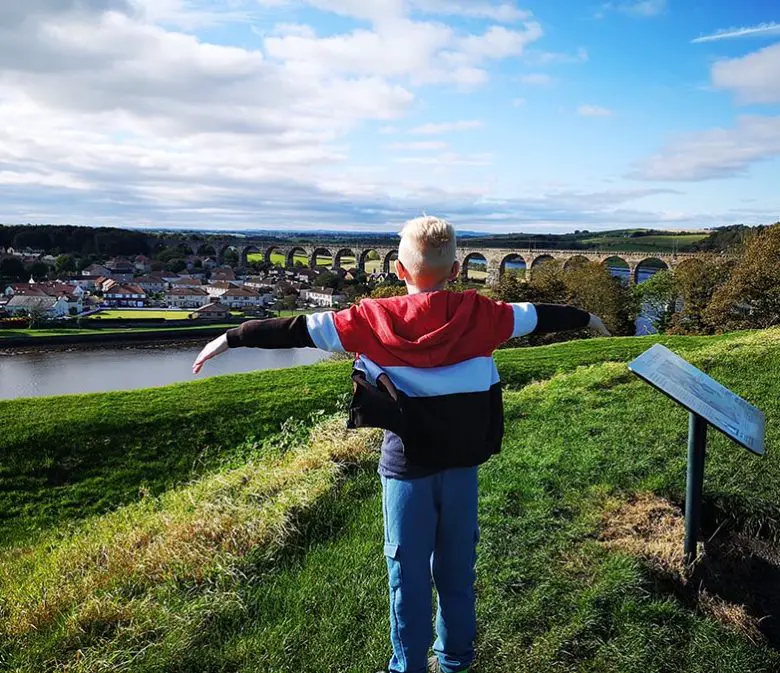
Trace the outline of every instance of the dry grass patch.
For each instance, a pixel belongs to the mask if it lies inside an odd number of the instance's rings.
[[[67,536],[46,542],[19,553],[15,550],[0,556],[0,636],[18,640],[33,631],[52,626],[63,618],[82,632],[92,620],[127,623],[137,618],[133,606],[145,602],[138,599],[165,582],[199,583],[215,573],[232,572],[249,552],[271,555],[280,549],[295,530],[296,515],[310,507],[337,484],[346,466],[366,461],[381,437],[378,431],[346,431],[343,415],[321,422],[312,429],[309,440],[279,456],[255,458],[240,467],[209,476],[157,498],[150,498],[91,521]],[[123,600],[121,596],[134,596],[135,601]]]
[[[759,626],[759,620],[747,612],[746,605],[736,604],[710,592],[699,581],[699,571],[708,574],[707,559],[703,543],[699,542],[697,563],[692,567],[686,564],[683,551],[685,532],[684,516],[680,509],[664,499],[651,493],[639,493],[626,502],[611,504],[604,518],[600,540],[606,548],[622,551],[644,561],[656,576],[671,582],[677,591],[691,598],[698,608],[729,628],[738,632],[755,643],[763,639]]]

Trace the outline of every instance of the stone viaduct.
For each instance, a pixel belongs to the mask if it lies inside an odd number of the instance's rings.
[[[369,259],[381,261],[381,270],[386,273],[393,271],[392,263],[397,257],[397,247],[368,245],[355,240],[342,244],[291,244],[266,240],[241,238],[175,239],[157,239],[155,244],[174,245],[184,245],[195,255],[211,255],[221,264],[226,251],[232,248],[237,254],[242,266],[247,266],[249,254],[259,253],[264,261],[270,261],[273,253],[283,256],[286,266],[294,266],[294,260],[306,257],[308,267],[326,266],[333,269],[341,268],[346,258],[348,264],[364,270]],[[566,267],[581,261],[604,263],[610,261],[623,260],[621,265],[628,268],[631,282],[636,282],[639,268],[673,268],[684,261],[697,257],[697,253],[632,252],[583,250],[479,248],[458,246],[458,259],[461,263],[463,276],[467,277],[469,262],[476,261],[480,264],[479,269],[486,272],[486,283],[495,284],[508,268],[523,269],[530,273],[541,264],[556,259]],[[317,260],[321,257],[331,258],[330,265],[318,265]]]

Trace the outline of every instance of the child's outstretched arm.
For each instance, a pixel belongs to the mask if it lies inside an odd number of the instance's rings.
[[[532,334],[539,334],[587,328],[600,335],[609,337],[610,333],[601,319],[597,316],[572,306],[551,304],[529,303],[511,304],[514,312],[514,330],[512,336],[517,337]]]
[[[274,349],[303,348],[307,347],[316,348],[332,352],[345,352],[334,324],[332,311],[291,318],[282,318],[248,321],[235,328],[229,330],[224,334],[210,342],[201,352],[193,365],[193,373],[197,375],[207,361],[225,352],[231,348],[248,347]]]

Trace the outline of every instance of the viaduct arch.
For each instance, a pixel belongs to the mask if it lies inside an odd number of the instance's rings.
[[[212,254],[220,264],[224,261],[225,252],[230,248],[237,252],[242,265],[246,265],[248,254],[258,253],[269,263],[276,252],[275,260],[282,258],[289,267],[305,258],[309,268],[316,268],[319,258],[329,258],[331,269],[343,268],[345,259],[349,260],[347,266],[366,271],[367,264],[372,272],[393,273],[393,260],[397,258],[398,246],[378,246],[355,240],[324,244],[316,243],[292,244],[260,239],[198,237],[194,239],[174,239],[162,242],[167,245],[179,245],[195,254]],[[699,253],[654,253],[627,251],[485,248],[458,246],[457,258],[464,269],[470,259],[484,259],[485,280],[487,284],[496,284],[502,275],[510,271],[524,271],[528,275],[547,261],[556,261],[568,269],[586,261],[603,264],[621,260],[627,279],[633,283],[640,281],[645,273],[663,268],[672,269],[681,263],[698,257]]]

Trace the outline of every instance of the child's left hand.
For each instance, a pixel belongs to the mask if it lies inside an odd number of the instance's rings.
[[[212,341],[204,348],[198,356],[193,366],[193,374],[198,375],[202,368],[205,362],[227,351],[229,347],[227,341],[227,335],[223,333],[223,335]]]

